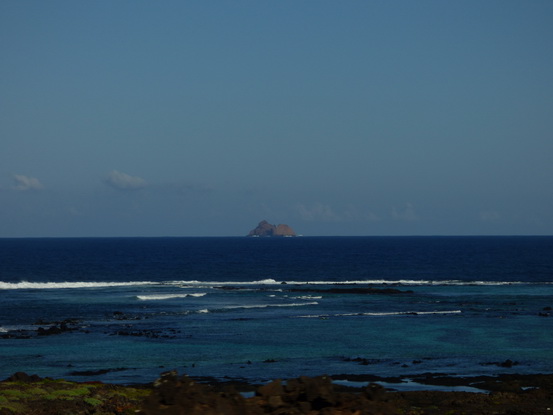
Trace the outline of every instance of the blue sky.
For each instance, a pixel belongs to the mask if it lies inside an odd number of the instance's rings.
[[[4,0],[0,8],[0,237],[55,236],[232,236],[245,234],[264,218],[274,224],[286,223],[303,235],[396,235],[553,234],[553,3],[549,1],[417,1],[405,0],[383,1],[59,1]]]

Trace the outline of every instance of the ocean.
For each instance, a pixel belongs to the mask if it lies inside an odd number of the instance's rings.
[[[82,381],[94,380],[127,384],[152,382],[163,371],[175,369],[190,376],[257,382],[308,375],[350,375],[403,376],[424,373],[442,373],[456,376],[547,373],[553,373],[553,237],[465,237],[326,237],[258,238],[235,237],[207,238],[44,238],[0,239],[0,379],[18,372]]]

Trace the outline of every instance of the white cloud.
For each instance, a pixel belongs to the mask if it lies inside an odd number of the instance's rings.
[[[407,221],[415,221],[419,220],[419,218],[415,211],[413,205],[408,201],[404,206],[399,208],[394,206],[392,209],[391,215],[394,220]]]
[[[147,185],[147,182],[143,179],[137,176],[131,176],[125,173],[120,172],[114,169],[108,176],[105,180],[107,184],[117,189],[122,190],[135,190],[143,188]]]
[[[14,175],[13,177],[15,182],[14,189],[22,191],[34,190],[38,190],[43,188],[42,183],[36,178],[28,176],[22,175]]]

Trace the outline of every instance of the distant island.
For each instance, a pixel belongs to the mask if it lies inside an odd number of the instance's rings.
[[[293,237],[297,236],[294,230],[289,226],[285,224],[274,225],[270,224],[265,220],[262,220],[255,229],[251,230],[247,236],[250,237]]]

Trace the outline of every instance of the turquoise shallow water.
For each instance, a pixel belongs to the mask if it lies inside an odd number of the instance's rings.
[[[470,237],[368,238],[206,238],[0,239],[0,378],[17,371],[78,380],[99,380],[124,383],[150,382],[163,370],[176,369],[191,375],[264,381],[272,378],[327,374],[373,374],[383,376],[399,376],[427,372],[470,375],[512,372],[528,373],[553,372],[553,317],[549,317],[553,303],[553,237]],[[397,289],[403,292],[369,294],[328,291],[334,289],[368,288]],[[65,320],[66,330],[54,335],[38,335],[38,328],[58,327]],[[500,364],[508,360],[515,363],[510,368]]]

